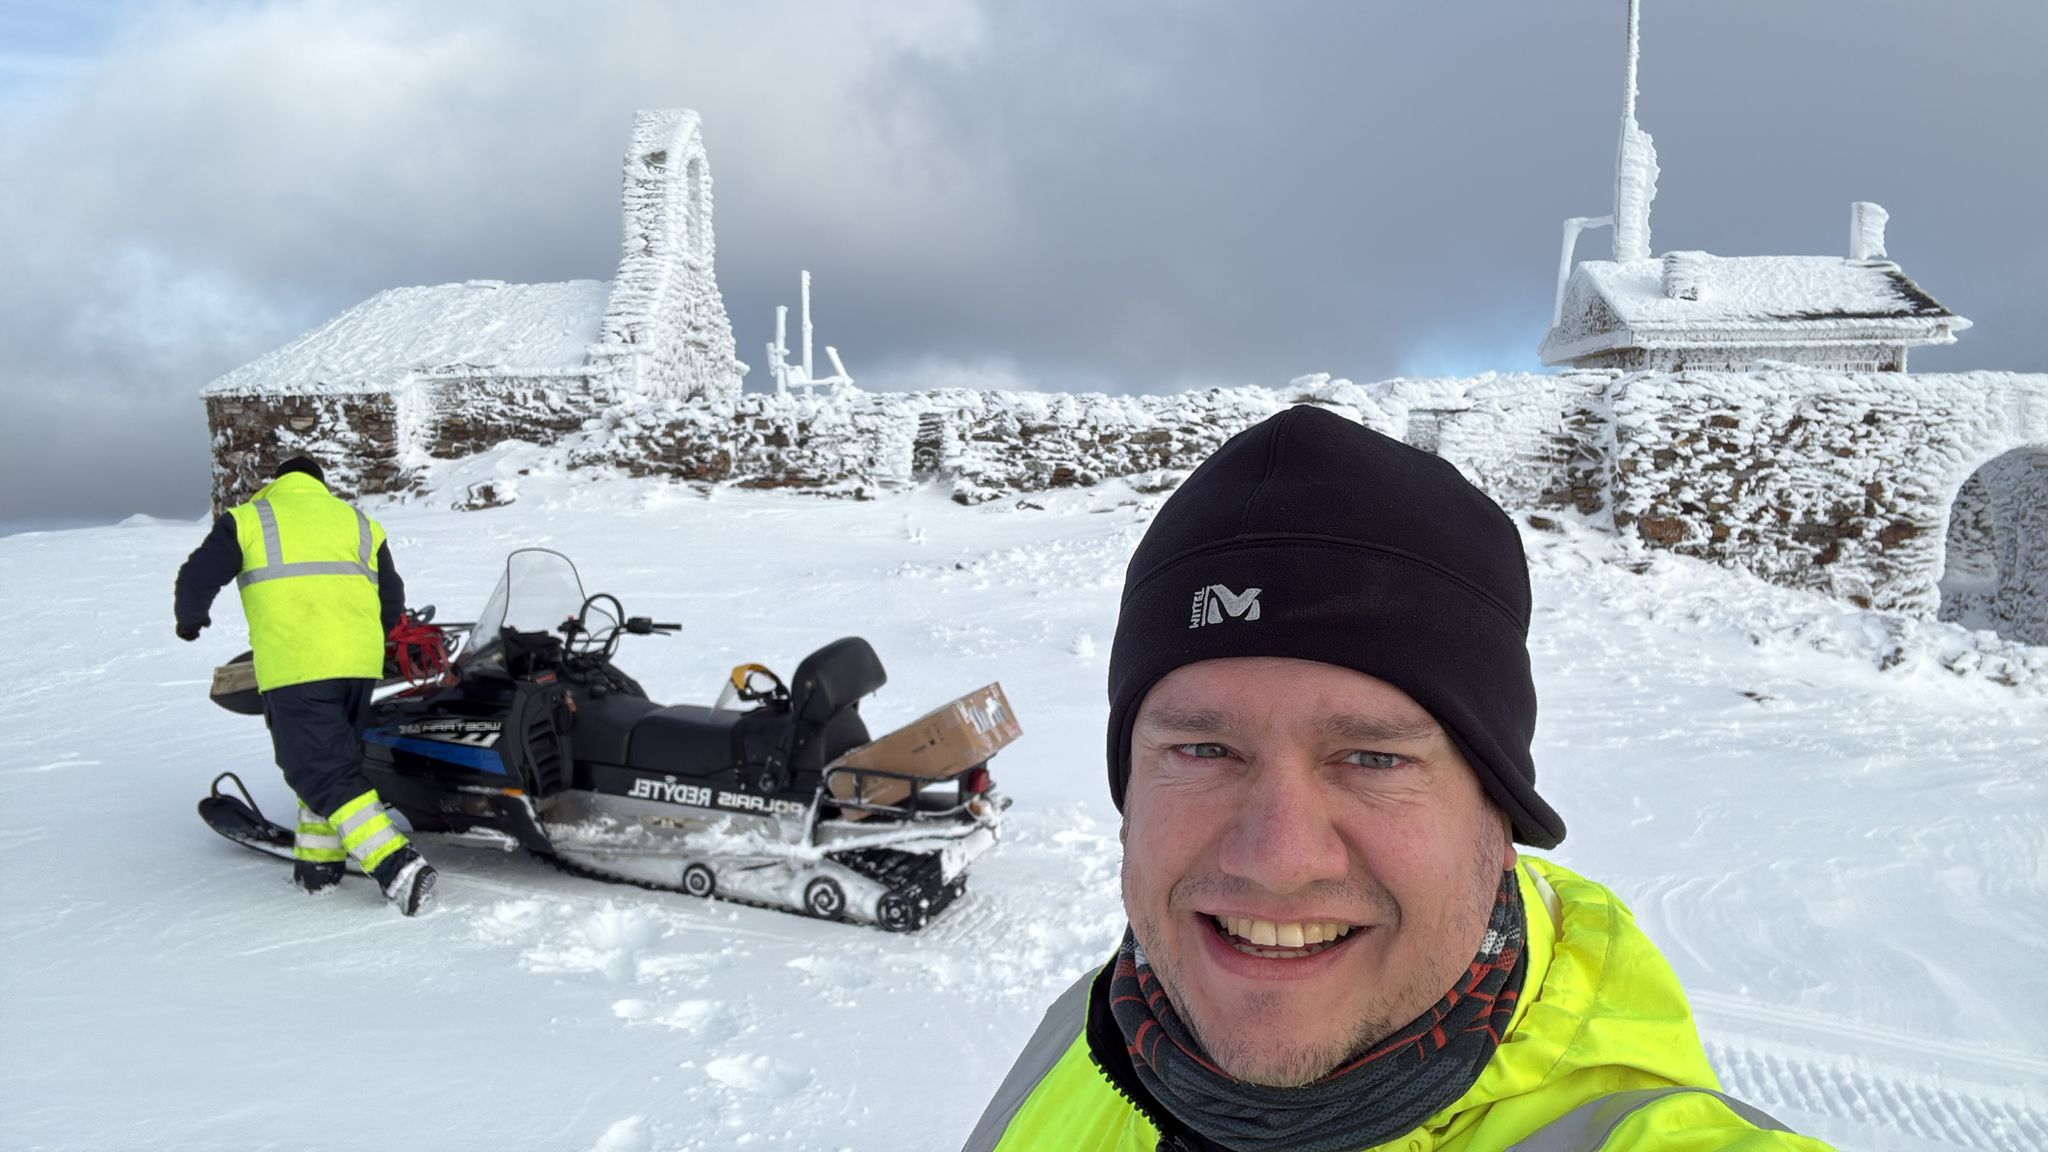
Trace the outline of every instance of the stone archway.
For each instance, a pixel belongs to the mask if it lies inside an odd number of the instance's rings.
[[[1977,629],[1987,629],[2024,643],[2048,646],[2048,445],[2013,449],[1983,464],[1963,483],[1951,508],[1947,532],[1939,618]]]

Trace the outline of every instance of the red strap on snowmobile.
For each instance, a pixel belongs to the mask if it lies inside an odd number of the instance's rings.
[[[401,676],[414,686],[422,686],[439,680],[449,672],[450,666],[445,634],[439,627],[417,621],[408,611],[388,635],[388,642]]]

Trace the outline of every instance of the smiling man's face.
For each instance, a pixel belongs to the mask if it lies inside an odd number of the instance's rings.
[[[1309,661],[1260,657],[1208,661],[1177,668],[1150,690],[1135,717],[1124,829],[1124,901],[1134,932],[1178,1013],[1221,1069],[1239,1080],[1282,1087],[1310,1083],[1428,1009],[1456,984],[1480,946],[1503,871],[1516,860],[1505,819],[1485,795],[1472,769],[1430,714],[1393,685],[1351,670]]]

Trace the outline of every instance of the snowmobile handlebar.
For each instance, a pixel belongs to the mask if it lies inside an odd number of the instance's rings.
[[[680,631],[682,624],[658,622],[649,617],[627,617],[618,598],[608,593],[598,593],[588,596],[577,614],[566,619],[557,629],[564,637],[571,654],[577,657],[608,660],[615,651],[621,635],[657,635]]]

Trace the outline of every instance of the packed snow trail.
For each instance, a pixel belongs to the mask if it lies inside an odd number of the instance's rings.
[[[439,498],[378,508],[415,604],[435,603],[446,620],[476,613],[510,547],[543,543],[576,559],[588,589],[616,592],[631,612],[687,622],[680,638],[633,640],[619,659],[660,700],[708,703],[731,665],[758,660],[785,671],[820,642],[855,633],[872,640],[892,679],[863,712],[878,731],[988,680],[1002,680],[1026,731],[992,766],[1013,806],[1002,845],[974,867],[966,897],[911,937],[578,879],[522,854],[442,847],[437,905],[418,922],[399,919],[360,881],[316,900],[292,890],[283,868],[208,831],[192,808],[218,770],[237,770],[268,813],[290,809],[260,721],[218,711],[204,699],[209,669],[245,646],[231,592],[196,645],[171,637],[170,579],[205,525],[157,522],[0,538],[1,626],[15,644],[0,731],[0,1146],[60,1149],[351,1148],[333,1121],[336,1092],[369,1094],[379,1130],[444,1149],[954,1149],[1053,994],[1106,955],[1120,932],[1117,825],[1102,778],[1103,681],[1123,563],[1158,499],[1115,484],[966,510],[925,489],[869,501],[825,500],[533,471],[538,455],[511,448],[451,468],[440,491],[496,476],[516,480],[517,503],[484,512],[449,512]],[[1946,625],[1909,626],[1669,556],[1636,557],[1605,536],[1572,524],[1526,533],[1535,574],[1540,780],[1572,828],[1555,858],[1620,890],[1693,991],[1709,1050],[1733,1091],[1846,1148],[2026,1150],[2048,1145],[2048,1003],[2029,995],[2048,936],[2048,685],[2003,686],[1948,670],[1972,637]],[[299,1055],[307,1020],[322,1021],[329,1062]]]

